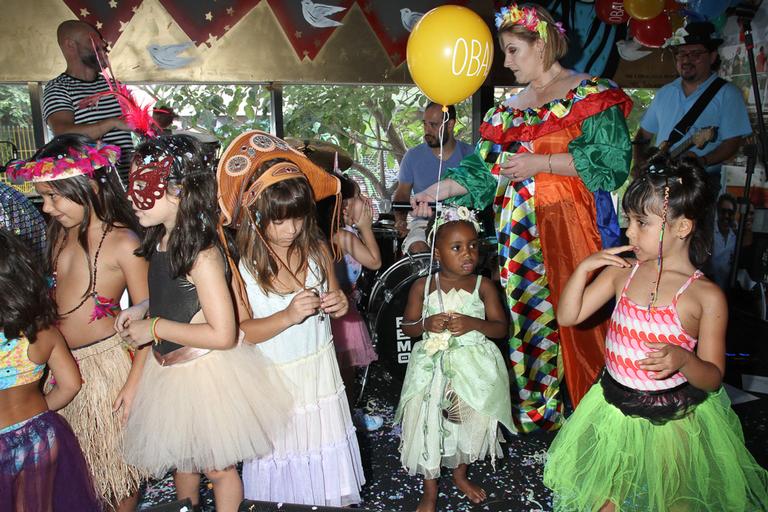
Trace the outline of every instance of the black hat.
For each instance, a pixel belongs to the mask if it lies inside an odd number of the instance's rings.
[[[683,28],[677,30],[667,42],[666,46],[674,47],[692,44],[701,44],[711,51],[717,49],[723,43],[723,39],[715,37],[711,37],[715,34],[715,28],[713,24],[709,22],[690,22]]]

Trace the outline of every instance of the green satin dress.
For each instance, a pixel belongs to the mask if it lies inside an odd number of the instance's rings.
[[[399,404],[394,419],[402,425],[401,450],[401,462],[411,475],[419,474],[428,479],[438,478],[442,467],[454,468],[461,464],[468,464],[490,455],[492,462],[503,455],[500,443],[502,439],[499,423],[513,429],[508,373],[502,356],[495,344],[476,330],[454,338],[447,331],[443,333],[425,333],[425,339],[416,343],[412,351]],[[443,293],[441,298],[437,289],[425,297],[424,318],[441,312],[441,299],[444,312],[457,312],[477,318],[485,318],[484,305],[479,295],[479,288],[482,277],[478,276],[477,283],[472,293],[457,288]],[[424,290],[431,289],[429,279]]]

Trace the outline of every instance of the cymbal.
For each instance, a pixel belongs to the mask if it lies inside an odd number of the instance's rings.
[[[287,137],[284,139],[290,146],[302,152],[314,163],[326,170],[330,172],[334,170],[334,162],[338,154],[338,170],[343,171],[351,167],[353,163],[353,159],[343,149],[336,145],[325,141]]]

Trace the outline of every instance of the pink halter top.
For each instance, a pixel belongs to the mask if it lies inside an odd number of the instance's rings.
[[[660,380],[652,379],[648,373],[637,366],[638,361],[647,358],[646,354],[651,350],[643,343],[672,343],[692,352],[696,346],[697,340],[685,332],[680,321],[676,308],[679,297],[691,283],[704,274],[697,269],[676,293],[670,305],[650,308],[634,303],[626,296],[626,292],[639,266],[636,264],[625,285],[618,303],[613,312],[606,338],[606,349],[605,358],[607,372],[620,384],[633,389],[648,391],[661,391],[671,389],[687,382],[685,376],[678,372],[666,379]]]

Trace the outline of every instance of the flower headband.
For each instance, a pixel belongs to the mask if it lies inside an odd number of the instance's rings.
[[[109,166],[113,166],[118,162],[121,152],[119,147],[112,145],[101,145],[93,146],[86,143],[81,150],[70,148],[67,155],[59,155],[55,157],[47,157],[28,161],[18,160],[8,164],[6,171],[10,178],[34,182],[42,182],[69,178],[84,175],[92,178],[96,169]]]
[[[521,8],[513,3],[506,7],[502,7],[499,12],[495,14],[495,23],[497,30],[506,23],[510,23],[513,25],[522,25],[528,30],[537,33],[545,43],[547,40],[547,29],[548,23],[540,19],[535,8],[531,7],[525,7]],[[555,28],[561,34],[566,34],[561,22],[555,22]]]
[[[481,227],[476,217],[475,212],[463,206],[441,205],[437,213],[431,230],[428,237],[432,242],[439,228],[443,225],[450,222],[463,221],[470,222],[478,233],[481,231]]]

